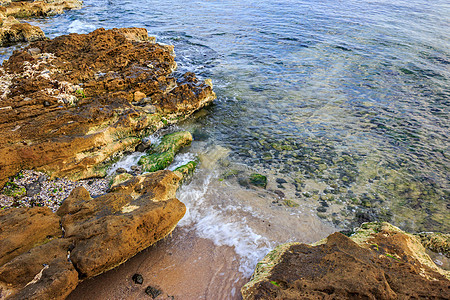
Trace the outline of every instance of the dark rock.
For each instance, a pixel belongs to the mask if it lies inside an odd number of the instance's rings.
[[[138,152],[144,152],[151,148],[152,146],[152,144],[150,140],[146,141],[143,141],[134,149]]]
[[[243,187],[248,188],[250,186],[249,181],[247,178],[239,177],[237,180],[240,186],[241,185]]]
[[[51,105],[49,101],[44,101],[43,106],[45,107],[49,107]]]
[[[116,171],[117,174],[127,173],[127,170],[123,168],[118,168]]]
[[[322,213],[327,211],[327,209],[325,207],[321,206],[315,209],[319,212],[323,212]]]
[[[36,181],[25,185],[26,191],[27,196],[32,197],[35,195],[40,193],[41,191],[41,186],[39,182],[40,181]]]
[[[161,290],[151,286],[148,286],[145,291],[146,294],[150,296],[154,299],[159,296],[162,292]]]
[[[137,274],[137,273],[133,275],[132,278],[133,282],[136,284],[142,284],[144,280],[142,275],[141,274]]]
[[[329,204],[325,201],[320,201],[319,204],[320,202],[321,206],[325,207],[329,207]]]
[[[283,192],[279,190],[275,190],[273,191],[280,199],[284,199],[285,197],[285,196],[284,192]]]
[[[284,179],[282,178],[276,178],[276,182],[279,184],[283,184],[288,182]]]

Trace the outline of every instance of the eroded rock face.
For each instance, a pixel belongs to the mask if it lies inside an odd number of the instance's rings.
[[[332,234],[324,241],[315,246],[296,243],[281,245],[271,252],[258,264],[251,281],[242,288],[243,299],[405,299],[416,298],[446,299],[450,298],[449,279],[449,273],[437,267],[428,256],[417,238],[404,232],[389,224],[372,224],[370,228],[359,230],[351,239],[339,233]]]
[[[174,197],[181,177],[172,171],[164,170],[148,174],[134,177],[112,188],[110,193],[93,199],[83,187],[75,188],[55,215],[49,209],[39,208],[11,208],[0,213],[0,256],[2,260],[0,264],[0,298],[17,299],[63,299],[78,285],[78,280],[91,277],[117,266],[170,233],[185,213],[185,206]],[[25,237],[30,240],[23,241]]]
[[[71,253],[71,259],[83,277],[92,277],[118,265],[167,235],[172,231],[185,212],[185,205],[175,198],[175,194],[180,177],[169,171],[162,171],[152,174],[135,177],[128,181],[113,188],[112,192],[100,197],[86,201],[85,190],[81,187],[74,191],[64,202],[57,214],[62,216],[61,221],[67,238],[75,239],[75,246]]]
[[[63,235],[59,223],[59,219],[49,208],[43,207],[34,207],[32,208],[18,208],[13,213],[9,210],[4,210],[0,211],[0,266],[17,256],[46,241]]]
[[[168,124],[184,119],[196,110],[210,103],[216,97],[210,85],[198,81],[193,73],[187,73],[180,78],[175,78],[172,73],[176,67],[172,46],[159,45],[149,38],[145,29],[137,28],[108,30],[99,29],[89,34],[72,34],[58,37],[52,40],[35,42],[23,50],[15,52],[0,70],[1,79],[0,90],[0,131],[3,141],[0,146],[0,188],[7,181],[7,177],[15,174],[21,169],[39,169],[57,177],[68,176],[73,179],[105,175],[105,165],[114,153],[134,148],[144,136]]]

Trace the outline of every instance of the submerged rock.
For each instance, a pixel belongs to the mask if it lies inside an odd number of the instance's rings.
[[[448,299],[450,295],[449,284],[450,273],[437,267],[426,253],[418,238],[399,229],[387,223],[369,223],[358,229],[351,238],[339,233],[334,233],[327,238],[313,245],[294,243],[280,245],[271,252],[258,264],[250,282],[245,285],[241,291],[244,299],[316,299],[329,298],[344,299],[355,298],[380,299],[427,298]]]
[[[13,175],[22,169],[35,169],[49,173],[53,177],[67,176],[72,180],[104,175],[114,153],[127,150],[133,150],[143,137],[171,123],[178,122],[212,101],[216,97],[210,86],[197,80],[194,74],[187,73],[179,78],[174,77],[173,72],[176,67],[172,46],[156,44],[143,28],[99,29],[89,34],[70,34],[50,40],[36,42],[24,49],[15,52],[0,70],[0,133],[2,137],[0,148],[0,188]],[[148,96],[134,103],[136,91]],[[154,110],[145,109],[149,100]]]
[[[93,199],[84,187],[77,187],[64,202],[55,215],[47,208],[12,208],[0,212],[0,298],[17,299],[63,299],[78,285],[78,280],[95,276],[120,264],[169,234],[183,216],[186,210],[185,205],[174,197],[181,177],[170,171],[165,170],[134,177],[111,188],[111,192]]]
[[[267,185],[267,177],[263,175],[255,173],[253,173],[252,175],[251,173],[249,180],[252,185],[261,187],[265,188]]]

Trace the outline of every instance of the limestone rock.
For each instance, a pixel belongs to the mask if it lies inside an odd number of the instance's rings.
[[[43,32],[39,27],[31,25],[27,23],[21,23],[14,18],[15,17],[10,16],[2,21],[0,28],[0,46],[5,46],[16,43],[21,42],[31,42],[45,39],[45,36]]]
[[[0,212],[0,299],[63,299],[77,286],[79,278],[84,279],[97,275],[122,263],[169,234],[184,215],[186,207],[174,197],[181,177],[168,170],[156,172],[134,177],[112,187],[110,192],[97,198],[92,198],[84,187],[77,187],[64,202],[55,215],[47,208],[13,208]]]
[[[72,240],[59,238],[42,245],[33,248],[29,251],[17,257],[0,267],[0,286],[3,286],[3,293],[6,295],[13,295],[11,299],[63,299],[78,285],[78,273],[68,259],[68,252],[71,246]]]
[[[62,235],[58,217],[48,208],[44,207],[34,207],[32,208],[27,208],[9,209],[0,211],[0,266],[21,254],[40,244],[47,242],[47,241]]]
[[[65,231],[65,236],[75,240],[75,246],[71,253],[71,259],[82,277],[92,277],[118,265],[171,232],[185,213],[185,206],[174,197],[180,178],[171,171],[161,171],[159,172],[135,177],[123,184],[113,187],[110,193],[88,201],[84,201],[87,196],[84,188],[77,188],[63,203],[57,214],[62,216],[61,221]]]
[[[42,268],[42,272],[36,275],[35,279],[17,293],[8,298],[8,300],[14,300],[31,299],[35,300],[46,299],[64,299],[74,290],[78,283],[78,274],[71,263],[64,259],[59,258],[52,261],[51,264]]]
[[[7,16],[13,16],[17,18],[36,17],[41,17],[54,15],[63,13],[64,10],[71,9],[81,8],[82,1],[78,0],[59,0],[29,1],[11,1],[7,0],[2,2],[0,8],[0,14]]]
[[[68,176],[71,180],[105,175],[111,156],[117,152],[134,149],[143,137],[169,124],[178,122],[212,101],[215,97],[211,87],[197,80],[194,74],[187,73],[179,78],[174,77],[173,72],[176,67],[172,46],[159,45],[149,38],[145,29],[140,28],[111,29],[99,29],[89,34],[72,34],[58,37],[52,40],[38,41],[26,48],[15,52],[0,70],[0,132],[2,139],[0,146],[0,188],[7,181],[7,177],[15,174],[22,169],[35,169],[47,172],[54,177]],[[132,104],[136,90],[146,95],[146,101],[152,101],[144,107]],[[151,110],[147,109],[148,105],[152,106]]]
[[[271,252],[258,264],[250,282],[245,285],[241,291],[244,299],[363,299],[394,299],[427,298],[446,299],[450,298],[448,272],[438,268],[429,257],[418,239],[387,223],[376,223],[367,225],[350,238],[336,232],[314,246],[296,243],[281,245]]]

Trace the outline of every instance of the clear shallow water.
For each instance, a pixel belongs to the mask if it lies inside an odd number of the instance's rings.
[[[188,206],[190,213],[183,222],[190,225],[197,222],[198,233],[223,244],[242,248],[242,256],[252,263],[274,244],[290,240],[311,241],[336,229],[349,229],[364,221],[387,220],[409,231],[450,231],[449,162],[450,37],[450,4],[446,1],[368,1],[245,1],[192,1],[181,4],[177,1],[88,1],[82,9],[51,18],[31,21],[41,27],[49,37],[75,32],[86,33],[100,27],[144,27],[161,42],[175,45],[179,72],[192,71],[204,78],[212,78],[218,98],[215,105],[197,114],[197,118],[179,126],[192,131],[196,140],[189,151],[203,156],[202,166],[193,182],[182,189],[179,196]],[[269,175],[269,185],[265,191],[248,188],[243,181],[252,171]],[[268,220],[275,222],[270,231],[264,222]],[[225,232],[237,232],[233,239]]]

